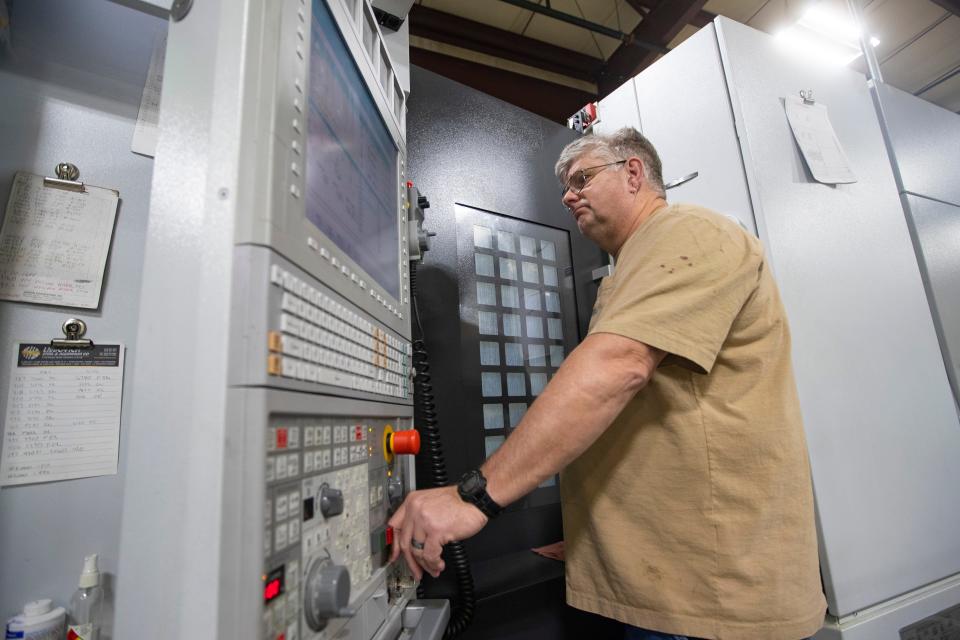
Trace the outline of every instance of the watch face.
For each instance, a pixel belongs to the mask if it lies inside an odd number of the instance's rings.
[[[485,483],[481,475],[478,470],[472,470],[463,475],[460,482],[460,487],[461,492],[469,495],[473,495],[484,489]]]

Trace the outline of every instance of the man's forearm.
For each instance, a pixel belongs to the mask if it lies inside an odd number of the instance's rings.
[[[638,391],[646,385],[663,356],[663,352],[623,337],[610,334],[597,334],[588,337],[567,359],[530,409],[516,429],[501,447],[482,467],[488,482],[487,490],[493,499],[505,506],[530,492],[581,454],[601,435]]]

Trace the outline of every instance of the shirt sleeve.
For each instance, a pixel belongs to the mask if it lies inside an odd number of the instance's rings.
[[[676,357],[666,360],[690,366],[699,373],[709,373],[734,321],[758,283],[763,260],[759,245],[741,229],[700,218],[686,218],[663,222],[634,242],[627,242],[616,265],[612,285],[588,333],[610,333],[624,336],[663,350]]]

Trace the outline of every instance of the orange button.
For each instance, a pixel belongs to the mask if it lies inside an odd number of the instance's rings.
[[[280,352],[282,349],[282,345],[281,334],[276,331],[269,331],[268,334],[268,347],[270,351],[275,352]]]
[[[415,455],[419,453],[420,447],[420,435],[418,431],[414,430],[397,431],[392,434],[391,443],[391,449],[394,454],[408,454]]]
[[[268,355],[268,363],[267,370],[269,375],[280,375],[282,367],[281,366],[282,361],[281,356],[277,355]]]

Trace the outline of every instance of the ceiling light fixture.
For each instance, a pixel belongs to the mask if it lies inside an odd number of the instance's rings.
[[[776,40],[793,51],[804,56],[815,59],[825,64],[839,67],[847,65],[861,56],[862,52],[859,42],[860,30],[849,16],[835,12],[821,5],[816,4],[807,9],[796,23],[775,34]],[[875,47],[881,42],[875,37],[870,37],[870,44]]]

